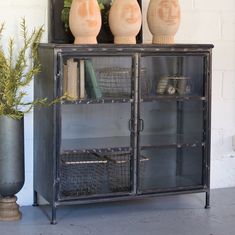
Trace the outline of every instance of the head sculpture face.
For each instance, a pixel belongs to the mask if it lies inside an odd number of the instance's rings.
[[[80,2],[78,6],[78,16],[83,20],[86,25],[86,27],[92,28],[96,27],[98,23],[97,20],[95,9],[95,6],[94,1],[84,0],[80,0]]]
[[[94,34],[94,30],[99,32],[101,25],[101,17],[99,8],[98,4],[96,0],[76,0],[74,4],[74,6],[76,2],[76,8],[75,6],[72,10],[72,5],[70,10],[74,12],[70,12],[70,20],[71,23],[70,26],[72,32],[74,26],[78,31],[79,30],[81,29],[84,34]],[[76,21],[80,23],[77,25]],[[74,20],[71,20],[72,16]],[[76,24],[76,26],[74,25],[72,24]]]
[[[180,19],[180,8],[178,0],[151,0],[148,9],[147,16],[147,20],[150,32],[153,34],[153,43],[161,43],[165,44],[174,43],[174,36],[176,33],[179,27]]]
[[[117,32],[122,32],[122,36],[129,35],[135,35],[139,32],[141,25],[141,13],[139,5],[135,1],[131,2],[125,1],[123,1],[118,4],[118,2],[114,2],[113,7],[114,8],[111,8],[112,13],[110,13],[111,17],[109,19],[110,27],[113,33],[117,35]]]
[[[123,10],[121,12],[121,18],[126,22],[124,23],[132,25],[138,23],[140,18],[139,9],[137,5],[135,4],[127,4],[123,6]]]
[[[177,0],[161,0],[158,6],[157,5],[156,13],[160,20],[166,24],[169,25],[174,25],[179,23],[180,17],[180,10],[179,5]]]

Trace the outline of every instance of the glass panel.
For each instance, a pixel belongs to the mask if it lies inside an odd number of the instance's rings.
[[[130,132],[128,128],[128,124],[131,117],[131,103],[122,103],[112,104],[109,103],[105,104],[82,104],[78,105],[70,104],[66,104],[62,105],[61,110],[61,151],[72,150],[80,150],[106,148],[111,148],[130,147]]]
[[[129,194],[132,188],[131,172],[132,166],[133,150],[130,143],[130,136],[129,125],[131,117],[132,89],[132,57],[123,56],[119,57],[103,56],[105,57],[68,57],[64,56],[63,60],[64,66],[63,76],[61,87],[62,94],[66,94],[68,98],[61,106],[61,130],[60,183],[60,198],[67,199],[90,196],[92,197],[104,194]]]
[[[128,124],[131,116],[131,103],[106,103],[104,104],[65,104],[61,105],[61,145],[60,168],[60,198],[64,199],[68,199],[86,196],[93,196],[104,194],[126,194],[130,192],[132,188],[131,181],[131,167],[133,155],[130,146],[130,132],[128,128]]]
[[[150,149],[141,151],[141,157],[139,163],[139,168],[140,172],[139,177],[139,187],[140,191],[162,190],[166,190],[170,188],[176,187],[199,186],[203,184],[202,179],[202,175],[203,153],[202,148],[171,148],[167,149]]]
[[[148,94],[144,93],[143,92],[142,97],[161,96],[204,96],[205,90],[204,92],[203,81],[205,79],[204,60],[204,56],[164,56],[150,56],[142,57],[141,62],[141,66],[145,68],[148,72],[146,75],[150,89]]]
[[[140,115],[143,120],[144,124],[144,128],[140,136],[140,143],[141,147],[157,146],[180,145],[201,145],[203,142],[203,101],[164,101],[157,101],[155,102],[145,102],[141,103],[141,113]]]
[[[71,100],[84,99],[90,99],[121,98],[131,98],[132,86],[132,58],[127,56],[112,57],[112,56],[88,57],[84,58],[70,57],[65,57],[64,60],[63,92],[67,94]]]

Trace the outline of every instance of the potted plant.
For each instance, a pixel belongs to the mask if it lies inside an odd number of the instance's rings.
[[[4,51],[2,41],[0,44],[0,220],[16,220],[21,218],[21,214],[19,211],[15,195],[23,187],[24,181],[24,123],[23,119],[25,114],[31,111],[35,105],[41,105],[47,102],[45,98],[26,102],[24,101],[27,94],[24,89],[26,88],[40,70],[40,65],[38,61],[37,50],[44,29],[41,27],[29,33],[26,24],[25,19],[22,19],[20,28],[23,44],[19,50],[15,51],[15,43],[13,39],[9,39],[8,50]],[[0,24],[0,37],[4,29],[4,24]]]

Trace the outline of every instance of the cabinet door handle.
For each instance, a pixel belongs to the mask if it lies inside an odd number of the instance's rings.
[[[144,123],[143,119],[139,119],[140,126],[139,130],[141,133],[144,129]]]

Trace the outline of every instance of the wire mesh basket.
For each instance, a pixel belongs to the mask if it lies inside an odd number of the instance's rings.
[[[108,159],[107,166],[109,182],[109,187],[112,192],[127,192],[131,190],[131,160],[132,154],[129,152],[123,152],[119,153],[115,153],[106,157],[107,161]],[[139,180],[142,181],[145,171],[146,161],[149,159],[141,155],[139,163],[141,164],[139,165],[140,169],[139,174],[140,172]]]
[[[98,156],[88,153],[84,153],[80,154],[64,154],[61,156],[60,177],[60,193],[62,196],[69,197],[96,194],[102,190],[102,186],[103,180],[105,176],[107,160],[102,157]]]
[[[111,68],[106,68],[98,69],[97,72],[98,83],[101,90],[103,96],[108,97],[130,97],[131,95],[131,85],[132,69],[130,68],[113,67]],[[148,94],[151,88],[150,81],[148,81],[146,69],[142,68],[140,74],[141,88],[141,92],[144,94]]]

